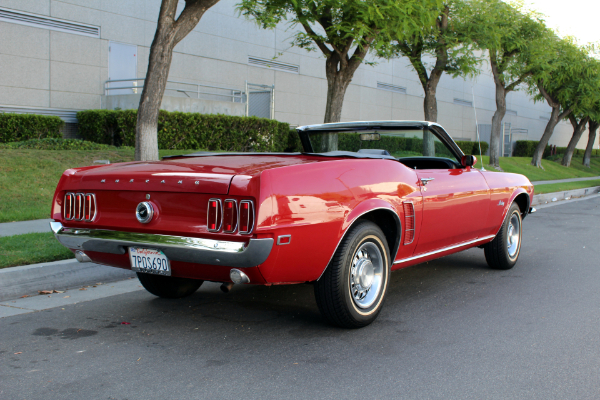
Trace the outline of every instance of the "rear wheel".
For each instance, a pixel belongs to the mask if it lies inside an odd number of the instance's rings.
[[[522,219],[519,206],[514,202],[509,210],[500,230],[494,239],[489,243],[484,246],[486,260],[489,266],[494,269],[506,270],[510,269],[516,264],[520,251],[522,235]]]
[[[164,298],[181,298],[186,297],[196,292],[203,282],[202,280],[149,274],[137,272],[137,277],[144,288],[153,295]]]
[[[331,323],[346,328],[359,328],[370,324],[375,320],[382,307],[388,283],[390,270],[389,251],[386,239],[380,228],[375,224],[369,221],[363,221],[354,226],[343,239],[323,276],[315,284],[315,295],[318,306],[323,316]]]

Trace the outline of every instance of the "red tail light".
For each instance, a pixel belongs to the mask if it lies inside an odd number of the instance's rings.
[[[90,222],[94,220],[96,215],[96,202],[95,195],[90,193],[89,193],[85,195],[84,212],[84,217],[85,221]]]
[[[65,220],[71,220],[91,222],[95,219],[97,212],[97,207],[95,194],[91,193],[86,194],[82,193],[67,193],[65,196],[63,206],[63,216]]]
[[[210,199],[208,205],[207,222],[208,230],[211,232],[217,232],[221,229],[222,219],[222,214],[221,199]]]
[[[75,208],[74,219],[78,221],[79,221],[83,220],[85,199],[83,193],[77,193],[75,196]]]
[[[414,241],[415,233],[415,215],[414,206],[412,202],[403,202],[404,214],[404,225],[405,229],[404,245],[409,245]]]
[[[65,196],[63,206],[63,215],[66,221],[67,220],[72,220],[74,217],[74,207],[75,197],[74,193],[67,193]]]
[[[247,234],[251,233],[254,227],[254,207],[252,201],[246,200],[240,201],[239,222],[239,232],[242,234]]]
[[[237,228],[237,204],[235,200],[231,200],[227,199],[224,203],[223,231],[227,233],[234,233]]]

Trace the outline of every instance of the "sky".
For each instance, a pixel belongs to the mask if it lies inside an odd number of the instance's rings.
[[[524,0],[525,4],[531,8],[545,15],[545,19],[548,26],[556,31],[561,37],[568,36],[574,36],[580,45],[584,45],[588,43],[600,43],[600,1],[596,0]]]

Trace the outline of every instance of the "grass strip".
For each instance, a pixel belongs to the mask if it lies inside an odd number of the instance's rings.
[[[74,254],[59,243],[51,232],[45,233],[31,233],[4,237],[0,237],[0,269],[8,267],[69,259],[74,258]]]
[[[587,180],[589,181],[568,182],[564,183],[544,184],[535,185],[535,194],[541,194],[559,192],[563,191],[580,189],[585,188],[591,187],[600,186],[600,180]]]
[[[570,167],[565,167],[560,164],[561,159],[557,158],[555,161],[547,160],[542,160],[542,165],[543,169],[531,165],[531,157],[504,157],[500,158],[500,166],[504,172],[517,173],[527,176],[530,181],[536,181],[566,179],[584,177],[600,176],[600,157],[591,157],[590,169],[582,165],[583,156],[573,156]],[[493,167],[489,165],[489,156],[483,156],[483,160],[485,164],[485,168],[490,171],[496,171]],[[476,167],[481,169],[481,162],[478,160]]]
[[[5,222],[21,221],[50,218],[51,204],[53,195],[62,173],[67,169],[93,165],[94,160],[108,160],[112,163],[134,161],[134,149],[118,149],[111,150],[0,150],[0,223]],[[160,156],[181,154],[193,152],[195,150],[160,150]]]

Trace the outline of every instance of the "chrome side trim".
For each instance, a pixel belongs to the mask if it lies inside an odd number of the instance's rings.
[[[242,242],[234,242],[200,238],[131,232],[81,228],[66,228],[59,222],[51,221],[50,225],[55,236],[62,245],[70,249],[118,254],[126,254],[127,247],[136,246],[161,250],[170,260],[202,264],[227,266],[241,268],[247,268],[256,266],[264,262],[268,257],[275,241],[271,238],[257,239],[250,239],[248,245]]]
[[[291,235],[280,235],[282,236],[278,236],[277,241],[277,245],[287,245],[291,243]],[[288,239],[289,237],[289,241],[285,242],[287,243],[282,243],[283,238],[284,239]]]
[[[403,208],[405,207],[404,206],[410,204],[410,206],[412,210],[412,215],[408,216],[406,214],[406,210],[402,210],[404,211],[404,220],[405,224],[404,237],[404,241],[403,245],[409,245],[413,243],[416,236],[416,223],[415,214],[414,203],[411,201],[404,201],[403,203]],[[406,224],[407,226],[407,218],[412,218],[413,220],[413,229],[407,229]],[[407,236],[409,231],[412,231],[412,239],[408,242],[406,242],[406,238]]]
[[[420,258],[424,258],[430,256],[448,251],[462,247],[471,245],[491,239],[495,237],[494,235],[490,235],[485,237],[458,244],[426,253],[404,259],[400,260],[394,262],[394,264],[398,264],[415,260]]]

